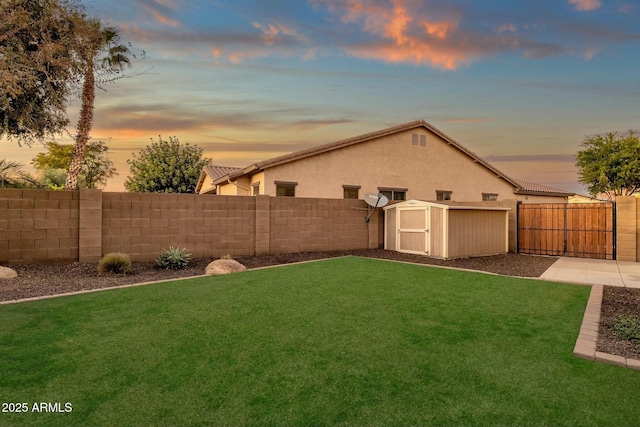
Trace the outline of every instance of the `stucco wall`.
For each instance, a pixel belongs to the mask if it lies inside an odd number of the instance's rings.
[[[263,195],[266,194],[264,190],[265,190],[265,186],[264,181],[265,179],[264,172],[260,172],[251,176],[250,180],[250,184],[252,188],[254,185],[259,185],[259,194]]]
[[[521,195],[515,194],[510,198],[525,203],[565,203],[568,201],[566,197],[540,196],[542,195]]]
[[[452,201],[482,201],[482,193],[497,193],[499,200],[516,198],[524,202],[535,203],[559,200],[554,197],[514,195],[513,186],[434,134],[423,128],[418,128],[379,138],[266,169],[262,180],[265,194],[275,195],[275,181],[299,182],[296,188],[296,197],[343,198],[343,185],[360,186],[360,199],[368,192],[377,192],[380,187],[407,189],[406,199],[436,201],[436,190],[452,191]],[[424,136],[425,146],[413,144],[413,134]]]
[[[212,178],[208,175],[205,174],[205,176],[200,191],[202,193],[210,192],[210,190],[216,188],[214,187]]]

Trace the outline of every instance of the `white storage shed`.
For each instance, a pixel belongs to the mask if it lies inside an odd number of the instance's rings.
[[[385,214],[384,233],[384,248],[387,250],[424,255],[440,258],[455,258],[508,253],[509,231],[508,207],[486,206],[461,206],[441,204],[416,200],[410,200],[384,207]]]

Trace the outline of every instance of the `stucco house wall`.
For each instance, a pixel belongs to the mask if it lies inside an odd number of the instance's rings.
[[[198,191],[200,193],[207,193],[211,191],[216,189],[216,187],[213,183],[213,178],[210,176],[203,173],[202,176],[201,181],[201,185]]]
[[[247,196],[251,195],[251,178],[246,176],[241,176],[241,177],[230,179],[222,185],[218,186],[217,194],[222,195],[229,196],[234,195],[243,196]]]
[[[344,198],[344,186],[358,187],[358,198],[362,199],[366,193],[388,190],[406,191],[405,199],[436,201],[438,191],[451,192],[451,201],[483,201],[483,193],[497,195],[497,200],[518,200],[526,203],[565,202],[570,193],[510,178],[429,124],[421,120],[413,122],[264,161],[243,169],[232,170],[228,175],[222,175],[209,181],[202,175],[198,188],[206,192],[206,188],[215,188],[218,195],[254,195],[254,186],[258,184],[258,194],[276,196],[276,183],[283,182],[295,184],[295,197],[332,198]],[[219,172],[224,167],[215,167]]]
[[[299,182],[296,188],[296,197],[343,198],[343,185],[360,186],[359,197],[362,198],[366,192],[378,192],[379,188],[407,189],[406,199],[436,200],[436,190],[452,191],[452,200],[482,201],[482,192],[497,193],[499,198],[513,198],[513,186],[501,179],[481,165],[472,161],[463,153],[445,143],[436,136],[423,129],[415,129],[354,145],[265,169],[266,194],[275,195],[275,181]],[[423,135],[427,138],[425,146],[412,145],[413,134]]]
[[[266,186],[265,185],[265,172],[263,171],[252,175],[250,181],[251,179],[251,187],[257,186],[259,191],[258,194],[263,195],[268,194],[266,195],[275,194],[275,185],[273,190],[274,191],[270,193],[265,191]]]

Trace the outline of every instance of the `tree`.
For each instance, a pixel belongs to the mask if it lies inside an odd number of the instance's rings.
[[[36,180],[27,173],[22,170],[22,165],[19,163],[11,161],[7,161],[6,159],[0,159],[0,188],[37,188],[38,185]]]
[[[83,188],[91,189],[100,186],[106,185],[107,179],[117,175],[113,162],[107,157],[108,147],[101,141],[90,142],[87,146],[80,170],[80,183]]]
[[[68,170],[71,160],[73,149],[73,145],[69,144],[62,144],[52,141],[44,144],[47,151],[38,154],[32,159],[31,163],[37,170],[52,169],[63,169]]]
[[[595,197],[600,194],[606,195],[609,199],[613,199],[617,196],[630,195],[640,189],[640,139],[637,132],[631,130],[623,134],[615,132],[610,132],[604,135],[598,135],[586,137],[582,145],[585,149],[577,152],[576,163],[579,170],[579,181],[586,185],[589,193]]]
[[[86,146],[90,137],[90,131],[93,125],[93,116],[96,82],[96,73],[100,74],[108,79],[115,79],[114,75],[120,72],[126,66],[130,66],[130,51],[125,45],[119,44],[119,33],[114,27],[104,27],[97,19],[90,23],[91,29],[85,33],[90,35],[84,38],[84,43],[79,45],[78,52],[84,68],[84,76],[81,99],[81,108],[76,130],[77,131],[74,150],[65,185],[65,189],[70,190],[77,189],[80,172]]]
[[[77,62],[74,57],[75,44],[69,41],[74,40],[79,24],[85,20],[81,5],[76,0],[53,0],[45,1],[23,0],[0,0],[0,137],[16,138],[19,144],[30,145],[33,140],[40,140],[63,131],[68,122],[66,115],[67,101],[78,75]]]
[[[77,188],[81,165],[92,125],[96,85],[116,80],[123,77],[120,73],[124,67],[130,65],[129,48],[119,42],[119,34],[115,28],[105,26],[97,19],[89,18],[79,0],[0,0],[0,136],[14,137],[28,145],[34,140],[41,140],[64,131],[69,122],[66,116],[67,101],[72,94],[81,92],[81,109],[76,129],[76,144],[65,186],[68,190]]]
[[[38,180],[41,186],[47,189],[58,190],[63,190],[66,179],[67,173],[65,169],[59,169],[47,168],[39,172]]]
[[[174,137],[164,140],[159,136],[158,142],[154,142],[141,150],[137,156],[133,153],[133,159],[127,161],[130,167],[131,176],[127,178],[124,185],[127,191],[134,192],[187,193],[193,193],[203,167],[210,163],[210,159],[202,157],[203,149],[187,144],[181,145],[178,138]]]
[[[42,182],[47,188],[62,189],[66,181],[74,150],[74,145],[68,144],[61,144],[54,142],[46,142],[47,152],[38,154],[31,163],[40,173]],[[103,141],[92,141],[87,144],[80,168],[79,179],[79,187],[92,189],[106,184],[107,179],[116,175],[114,164],[108,157],[108,148]],[[62,182],[59,181],[62,176]]]

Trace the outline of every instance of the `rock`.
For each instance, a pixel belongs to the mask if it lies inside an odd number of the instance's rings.
[[[17,275],[16,271],[10,268],[0,266],[0,279],[12,279],[17,277]]]
[[[237,261],[232,259],[219,259],[209,263],[205,270],[205,275],[217,275],[243,271],[247,268],[241,264]]]

